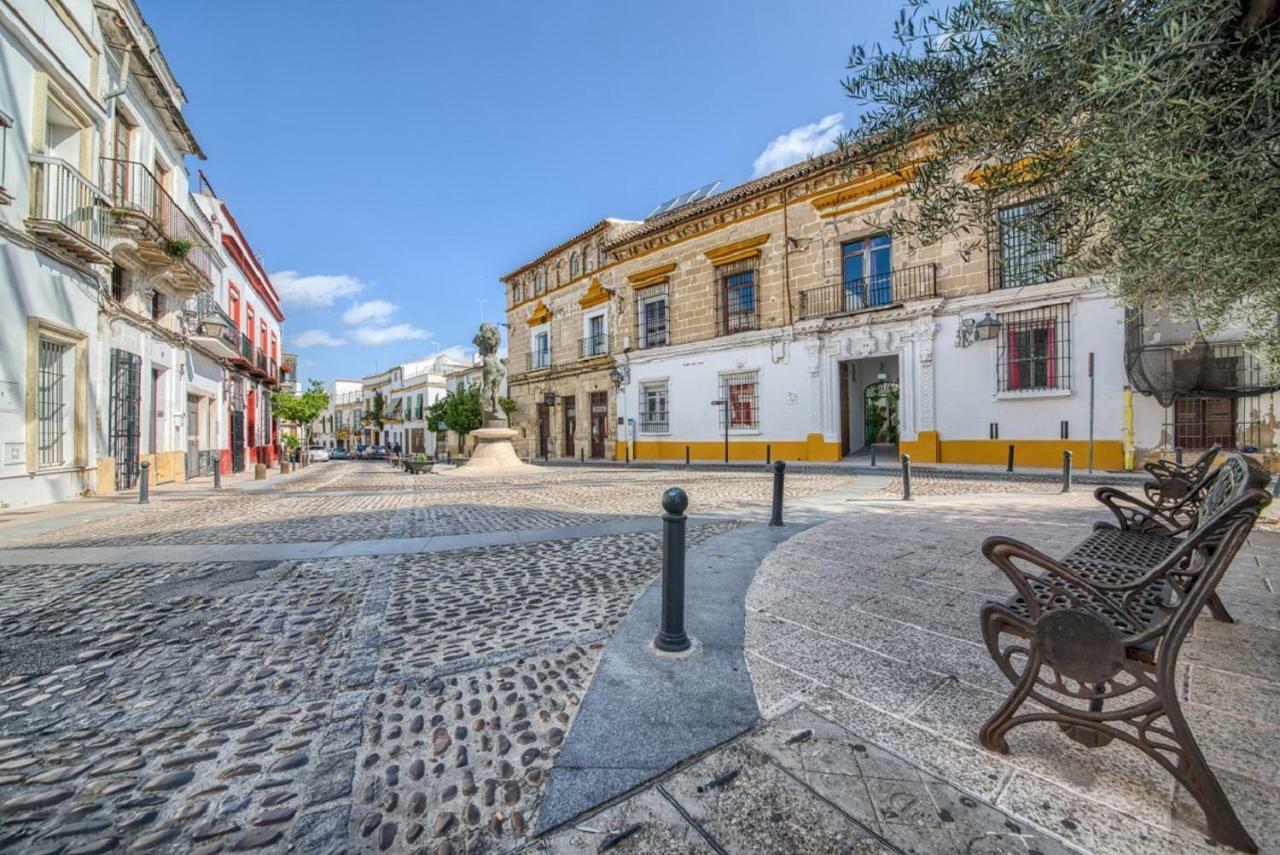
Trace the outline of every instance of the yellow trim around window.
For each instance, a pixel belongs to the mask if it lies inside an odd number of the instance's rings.
[[[770,239],[770,233],[766,232],[706,251],[704,255],[714,265],[718,266],[760,255],[762,246]]]
[[[530,327],[540,325],[549,322],[553,315],[550,310],[542,300],[539,300],[532,313],[526,322]]]
[[[629,274],[627,278],[635,291],[665,282],[678,265],[673,262],[646,269],[633,274]]]

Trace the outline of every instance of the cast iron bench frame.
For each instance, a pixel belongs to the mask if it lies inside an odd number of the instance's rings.
[[[1178,502],[1198,488],[1202,489],[1211,474],[1212,465],[1221,451],[1220,444],[1214,444],[1189,465],[1184,465],[1164,459],[1148,462],[1142,466],[1155,480],[1144,483],[1143,490],[1149,502],[1157,506],[1172,504]]]
[[[1116,515],[1120,526],[1103,524],[1060,561],[1016,540],[997,536],[984,541],[982,553],[1009,577],[1018,595],[1006,602],[987,602],[980,611],[983,635],[992,658],[1015,688],[979,732],[981,744],[990,749],[1008,754],[1007,732],[1023,723],[1054,721],[1069,737],[1087,747],[1100,747],[1118,738],[1149,755],[1191,793],[1204,812],[1211,838],[1249,853],[1257,851],[1200,750],[1180,707],[1175,669],[1181,646],[1261,512],[1271,500],[1268,474],[1249,458],[1233,454],[1215,473],[1191,523],[1164,524],[1161,510],[1106,487],[1096,493]],[[1046,709],[1019,715],[1018,709],[1030,698]]]

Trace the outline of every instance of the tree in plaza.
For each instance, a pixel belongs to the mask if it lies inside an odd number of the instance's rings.
[[[321,382],[313,379],[306,390],[300,396],[286,391],[274,391],[271,400],[273,411],[278,419],[292,423],[303,437],[304,448],[311,445],[312,423],[327,409],[330,399]]]
[[[445,395],[444,420],[446,427],[462,437],[483,426],[483,417],[480,387],[474,384],[458,388]]]
[[[445,420],[445,416],[448,395],[447,394],[436,399],[428,405],[426,412],[426,421],[427,427],[431,432],[436,433],[447,427]]]
[[[375,390],[371,401],[370,408],[366,413],[364,418],[375,426],[380,436],[383,430],[385,419],[386,398],[381,391]]]
[[[1153,308],[1179,321],[1200,323],[1204,335],[1232,324],[1245,330],[1246,344],[1273,360],[1280,359],[1280,14],[1280,0],[936,0],[906,0],[888,47],[853,48],[843,88],[866,107],[855,129],[840,142],[847,153],[872,155],[875,165],[906,178],[902,189],[913,203],[894,212],[889,229],[927,243],[951,234],[971,249],[987,244],[1000,206],[1025,201],[1019,235],[1052,251],[1065,274],[1107,273],[1124,304]]]

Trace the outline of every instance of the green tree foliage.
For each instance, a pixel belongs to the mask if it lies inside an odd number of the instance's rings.
[[[481,390],[475,384],[447,393],[445,397],[444,420],[446,427],[463,437],[483,425],[483,415],[481,403]]]
[[[385,417],[386,399],[381,391],[375,390],[370,406],[370,408],[365,417],[375,425],[379,432],[383,431]]]
[[[1230,324],[1244,328],[1251,344],[1272,357],[1280,356],[1280,24],[1275,0],[937,0],[906,0],[891,45],[853,49],[844,88],[866,110],[843,144],[853,154],[875,154],[882,169],[914,168],[904,189],[913,202],[892,216],[892,230],[928,243],[950,233],[974,248],[987,244],[996,208],[1013,200],[1049,197],[1031,229],[1058,244],[1066,273],[1105,273],[1123,302],[1201,324],[1205,334]],[[921,132],[930,132],[925,159],[919,161]],[[968,180],[974,167],[986,167],[983,181]]]
[[[431,432],[436,433],[447,427],[445,420],[445,415],[447,404],[447,395],[438,398],[427,407],[426,414],[426,423],[428,428]]]
[[[274,392],[272,396],[272,411],[278,419],[291,423],[303,434],[307,447],[311,445],[312,424],[328,407],[330,399],[322,384],[317,380],[311,380],[307,389],[300,396],[284,391]]]
[[[503,412],[508,418],[517,410],[518,406],[517,402],[513,399],[508,397],[498,397],[498,403]]]

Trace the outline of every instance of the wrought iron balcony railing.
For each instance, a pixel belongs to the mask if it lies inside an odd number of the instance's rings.
[[[580,339],[579,358],[590,358],[607,355],[609,351],[609,336],[605,333],[601,333],[593,336],[588,336]]]
[[[191,334],[194,339],[207,341],[208,349],[215,351],[215,355],[222,357],[235,357],[239,352],[240,336],[233,321],[217,302],[211,293],[202,293],[188,301],[186,310],[191,326]]]
[[[203,230],[162,185],[145,165],[140,162],[103,157],[103,170],[115,218],[138,216],[145,220],[155,232],[156,246],[174,266],[189,273],[194,287],[211,287],[215,278],[216,256]]]
[[[254,348],[253,344],[247,335],[242,333],[240,336],[240,357],[247,363],[252,364]]]
[[[92,263],[108,263],[110,259],[106,242],[110,203],[106,194],[67,162],[59,158],[32,154],[30,158],[32,174],[29,229],[79,258]]]
[[[886,273],[846,281],[838,285],[823,286],[799,292],[798,318],[805,319],[828,317],[887,308],[912,300],[924,299],[936,296],[936,266],[931,264],[896,269]]]
[[[536,370],[550,367],[552,363],[550,351],[532,351],[526,354],[526,370]]]

